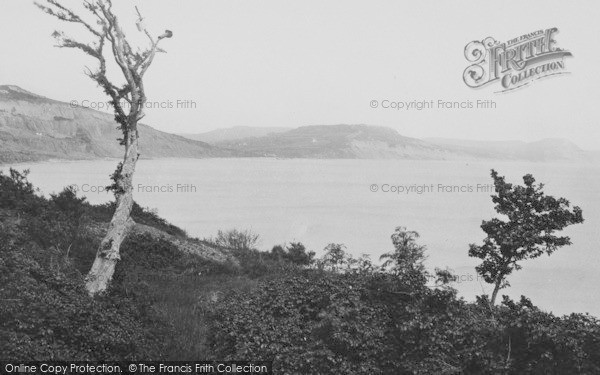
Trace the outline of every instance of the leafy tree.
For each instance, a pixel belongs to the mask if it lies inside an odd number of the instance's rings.
[[[391,237],[395,248],[394,252],[383,254],[379,259],[384,260],[383,267],[398,276],[407,275],[415,273],[420,274],[424,273],[425,267],[423,263],[426,258],[425,253],[426,247],[415,243],[419,237],[419,233],[415,231],[409,231],[404,227],[401,226],[396,228]]]
[[[272,259],[280,262],[284,261],[292,263],[296,265],[303,266],[307,266],[313,264],[315,260],[314,261],[315,252],[311,251],[307,251],[305,246],[299,242],[293,242],[288,245],[275,245],[272,249],[269,254]]]
[[[286,252],[284,245],[275,245],[272,249],[270,253],[276,260],[281,261],[285,258]]]
[[[329,269],[335,272],[341,269],[345,265],[347,265],[350,258],[348,254],[345,252],[346,246],[342,244],[329,243],[324,249],[325,253],[322,259],[322,265],[327,269]]]
[[[284,258],[291,262],[295,264],[300,265],[306,266],[312,264],[314,261],[315,252],[311,251],[307,252],[305,247],[302,243],[298,242],[294,242],[286,247],[286,252]]]
[[[544,254],[550,255],[560,247],[571,244],[570,238],[566,236],[557,236],[553,233],[561,230],[570,225],[583,222],[582,211],[577,205],[571,209],[569,201],[564,198],[556,198],[546,195],[543,191],[544,184],[535,184],[535,180],[531,174],[523,176],[524,186],[510,184],[493,169],[491,175],[494,181],[496,193],[492,197],[495,209],[503,218],[495,218],[483,222],[481,227],[487,236],[481,245],[470,244],[469,255],[484,260],[475,268],[487,283],[495,284],[491,299],[491,305],[495,303],[499,290],[510,285],[505,278],[515,270],[522,269],[518,262],[528,259],[536,258]]]
[[[119,255],[120,246],[133,222],[131,215],[133,203],[133,177],[140,154],[138,123],[144,116],[144,109],[147,100],[144,83],[144,76],[154,59],[157,52],[163,52],[158,46],[162,39],[172,38],[172,32],[168,30],[156,38],[142,25],[142,17],[138,10],[139,19],[137,24],[138,30],[146,35],[149,41],[149,46],[142,50],[133,48],[123,30],[117,16],[113,10],[112,0],[83,0],[82,4],[87,12],[88,19],[63,5],[59,0],[46,0],[35,4],[44,12],[62,21],[81,25],[90,33],[94,41],[89,43],[85,43],[66,36],[64,32],[56,31],[52,34],[56,39],[58,47],[77,49],[97,60],[98,66],[96,71],[87,70],[87,75],[98,84],[109,97],[115,113],[115,120],[124,137],[119,140],[124,149],[124,157],[112,175],[113,183],[110,187],[115,195],[116,207],[107,232],[98,249],[96,258],[86,278],[86,288],[91,295],[105,291],[112,278]],[[125,80],[125,84],[117,84],[109,79],[107,74],[108,62],[103,47],[110,44],[110,56]]]

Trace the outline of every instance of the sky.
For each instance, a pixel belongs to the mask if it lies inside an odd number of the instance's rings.
[[[146,89],[150,104],[144,122],[160,130],[173,133],[198,133],[235,126],[291,127],[326,124],[365,124],[391,127],[403,135],[420,138],[435,137],[481,140],[514,140],[533,141],[546,138],[566,138],[585,149],[600,149],[599,105],[600,101],[600,3],[594,0],[568,1],[417,1],[215,0],[119,0],[115,6],[129,37],[143,46],[144,40],[135,27],[135,5],[143,13],[147,27],[157,35],[167,28],[175,34],[161,46],[168,52],[158,56],[146,76]],[[55,48],[51,33],[58,28],[84,41],[90,38],[78,25],[65,24],[43,13],[28,0],[3,0],[0,18],[3,58],[0,67],[0,84],[13,84],[49,98],[90,106],[107,100],[97,86],[84,73],[84,66],[94,67],[94,60],[77,51]],[[469,64],[464,55],[465,46],[470,42],[491,36],[503,42],[537,30],[558,27],[555,39],[558,47],[568,50],[574,55],[565,60],[567,74],[540,80],[522,89],[499,94],[499,84],[473,89],[463,83],[463,72]],[[427,100],[458,102],[484,100],[494,100],[496,108],[400,110],[382,107],[385,103]],[[64,4],[79,8],[81,1],[63,0]],[[156,108],[170,103],[174,108]]]

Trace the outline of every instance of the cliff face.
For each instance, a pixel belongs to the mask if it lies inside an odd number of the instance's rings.
[[[403,136],[391,128],[377,126],[357,125],[344,125],[304,126],[289,131],[273,133],[263,136],[217,142],[213,145],[263,156],[290,158],[307,158],[378,159],[458,160],[503,160],[543,162],[548,161],[584,161],[590,158],[590,153],[582,150],[569,141],[561,139],[547,139],[530,143],[505,141],[489,142],[440,139],[416,139]]]
[[[241,150],[265,156],[273,156],[291,158],[337,158],[380,159],[391,158],[402,159],[406,158],[425,159],[432,159],[443,158],[446,151],[435,145],[431,145],[417,139],[402,136],[392,129],[384,127],[361,125],[324,125],[320,126],[305,126],[285,132],[274,133],[261,137],[255,137],[214,143],[218,146]]]
[[[120,158],[123,154],[123,149],[116,140],[122,136],[112,115],[80,107],[73,107],[69,104],[53,100],[31,93],[16,86],[0,86],[0,162],[36,161],[54,158],[63,159],[87,159],[113,157]],[[145,125],[139,125],[142,158],[175,157],[187,157],[192,158],[237,156],[234,152],[216,147],[205,143],[162,132]]]

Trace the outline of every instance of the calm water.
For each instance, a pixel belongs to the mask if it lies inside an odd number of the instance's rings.
[[[522,183],[521,176],[531,172],[537,180],[546,183],[546,193],[565,197],[583,209],[585,223],[565,230],[574,244],[552,255],[524,262],[524,268],[509,279],[513,287],[503,292],[516,299],[523,293],[542,307],[556,313],[589,312],[600,317],[600,281],[598,244],[600,240],[600,167],[592,165],[489,162],[459,162],[370,160],[176,159],[140,160],[135,180],[136,186],[135,199],[143,206],[157,209],[160,215],[197,237],[213,236],[219,229],[250,229],[261,235],[260,248],[270,249],[273,245],[291,241],[301,241],[310,249],[318,252],[331,242],[344,243],[353,254],[367,253],[375,260],[383,253],[392,250],[390,236],[396,226],[404,226],[421,234],[420,242],[428,247],[428,267],[451,267],[463,280],[455,285],[467,300],[492,288],[478,280],[473,267],[479,262],[467,256],[468,243],[480,243],[484,236],[478,225],[495,214],[487,185],[492,181],[488,171],[494,167],[512,183]],[[59,191],[66,185],[76,184],[93,204],[111,199],[110,194],[94,192],[96,186],[106,186],[117,161],[79,161],[75,162],[49,162],[18,166],[31,169],[30,180],[46,194]],[[391,186],[403,186],[401,193],[381,191],[392,190]]]

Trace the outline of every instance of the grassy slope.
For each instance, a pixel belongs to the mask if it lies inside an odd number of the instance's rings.
[[[251,288],[255,283],[235,269],[212,263],[194,255],[180,252],[172,243],[142,235],[130,236],[122,245],[122,259],[117,268],[110,293],[99,302],[90,300],[82,288],[83,277],[90,267],[101,239],[94,230],[87,230],[108,221],[112,209],[110,205],[92,206],[71,196],[47,200],[28,191],[26,181],[22,187],[12,189],[4,178],[0,183],[0,231],[3,238],[0,256],[0,267],[7,266],[3,277],[7,279],[0,293],[0,316],[4,326],[0,325],[0,334],[4,347],[0,347],[0,359],[14,359],[17,352],[22,353],[21,359],[48,358],[48,352],[42,349],[48,340],[64,343],[66,337],[44,337],[20,328],[23,322],[30,321],[32,326],[60,327],[71,332],[67,337],[76,337],[78,331],[88,332],[95,323],[84,321],[73,323],[72,304],[81,305],[91,303],[102,316],[113,313],[114,308],[122,305],[135,306],[136,311],[119,313],[124,322],[139,321],[147,330],[143,338],[135,338],[145,346],[137,348],[131,358],[153,359],[159,351],[166,360],[209,358],[210,354],[206,347],[207,327],[203,316],[206,305],[212,303],[210,296],[233,289]],[[135,220],[181,238],[187,237],[185,232],[136,205],[132,213]],[[62,301],[54,307],[66,320],[53,320],[47,316],[45,302],[35,303],[41,298],[35,294],[42,291]],[[91,359],[77,350],[85,348],[84,343],[65,343],[64,358]],[[105,352],[99,359],[128,354],[116,347],[113,353]],[[18,305],[10,306],[4,302],[14,300],[23,302],[30,310],[22,310]],[[119,329],[142,330],[123,322],[125,326],[115,325]],[[154,344],[161,348],[156,351],[149,350]],[[38,274],[44,274],[48,278],[40,279]],[[29,300],[23,299],[23,295],[31,296]]]

